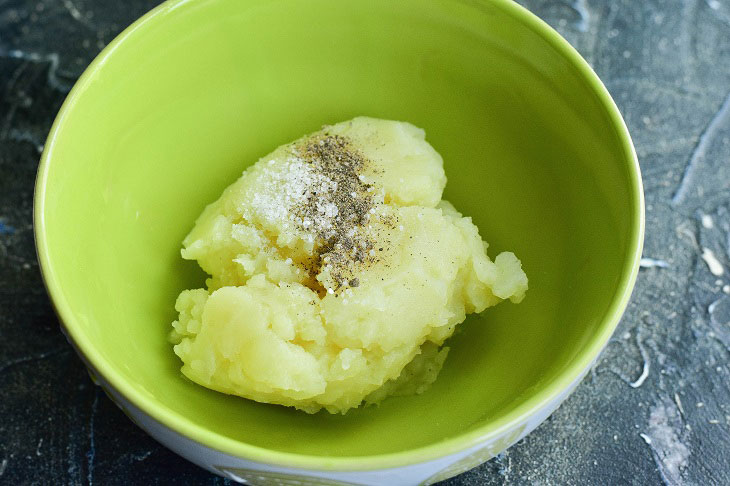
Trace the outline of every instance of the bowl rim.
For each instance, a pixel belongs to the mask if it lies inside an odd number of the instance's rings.
[[[619,140],[630,179],[632,217],[626,262],[622,270],[617,292],[597,331],[559,375],[505,415],[469,431],[439,442],[399,452],[374,455],[330,457],[277,451],[235,440],[211,431],[142,394],[129,384],[95,348],[90,340],[78,328],[76,318],[65,298],[50,258],[46,237],[45,210],[49,169],[59,134],[67,117],[96,74],[120,44],[140,30],[163,18],[170,12],[196,0],[167,0],[138,19],[108,44],[86,69],[67,96],[50,130],[40,162],[35,185],[33,214],[36,249],[43,280],[62,329],[73,346],[83,359],[113,390],[151,418],[183,436],[209,448],[238,458],[270,465],[314,471],[366,471],[402,467],[427,462],[461,452],[494,439],[528,421],[533,416],[550,406],[586,372],[606,345],[621,318],[630,298],[637,277],[643,245],[645,220],[644,197],[639,163],[628,129],[615,103],[604,85],[590,66],[568,42],[545,22],[512,0],[477,0],[495,6],[539,35],[570,63],[591,89],[608,116]],[[455,3],[474,3],[464,0],[443,0]]]

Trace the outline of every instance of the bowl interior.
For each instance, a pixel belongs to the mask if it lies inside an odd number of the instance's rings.
[[[367,456],[414,449],[495,423],[557,379],[616,323],[605,315],[624,290],[634,254],[640,204],[635,174],[621,134],[592,83],[525,14],[507,2],[388,0],[345,2],[334,0],[198,0],[171,2],[128,31],[87,72],[61,114],[41,171],[38,199],[39,247],[49,288],[75,342],[103,375],[132,388],[141,406],[200,425],[212,439],[223,437],[272,450],[318,456]],[[317,128],[359,115],[405,120],[425,129],[430,143],[443,155],[448,182],[445,197],[476,222],[492,256],[507,248],[518,254],[531,281],[528,296],[520,305],[505,303],[467,320],[449,343],[452,350],[437,383],[422,396],[388,399],[379,407],[354,410],[344,416],[305,413],[215,393],[183,379],[166,335],[175,316],[174,299],[182,289],[203,286],[204,273],[179,255],[180,243],[201,211],[248,165],[277,146]]]

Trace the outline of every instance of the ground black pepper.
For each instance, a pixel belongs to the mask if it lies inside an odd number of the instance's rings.
[[[308,138],[292,146],[293,156],[303,161],[321,183],[303,189],[303,193],[297,204],[287,209],[294,217],[295,224],[300,230],[313,233],[315,237],[314,257],[305,264],[312,283],[316,282],[315,277],[326,268],[335,283],[331,289],[318,289],[322,292],[334,293],[346,287],[356,287],[360,285],[359,279],[352,277],[357,265],[373,263],[377,260],[368,226],[374,216],[387,225],[394,226],[394,217],[381,217],[376,214],[373,186],[365,182],[362,172],[369,162],[352,144],[349,139],[343,136],[325,132]]]

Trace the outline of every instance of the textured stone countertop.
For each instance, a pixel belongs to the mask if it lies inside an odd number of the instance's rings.
[[[444,483],[451,485],[492,484],[730,484],[730,218],[730,0],[524,0],[526,6],[561,32],[586,58],[606,84],[623,113],[634,140],[643,171],[647,209],[645,260],[630,305],[619,327],[591,374],[549,420],[511,449],[478,468]],[[32,193],[38,158],[55,115],[73,82],[104,45],[122,29],[158,2],[153,0],[0,0],[0,484],[220,484],[226,482],[176,456],[142,432],[95,386],[62,335],[41,281],[32,234]]]

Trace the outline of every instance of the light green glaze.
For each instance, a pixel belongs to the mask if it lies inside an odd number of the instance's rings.
[[[604,347],[627,302],[637,272],[643,234],[643,204],[639,171],[627,131],[607,92],[582,59],[550,28],[511,1],[392,0],[181,0],[165,3],[128,29],[95,60],[72,91],[51,132],[39,171],[35,211],[38,252],[47,286],[70,338],[90,363],[118,391],[157,420],[199,442],[231,454],[271,463],[322,469],[368,469],[413,463],[460,450],[524,421],[574,381]],[[194,264],[180,259],[180,243],[200,211],[260,155],[321,126],[358,115],[405,120],[427,130],[427,139],[444,157],[448,183],[445,197],[473,219],[490,245],[490,256],[509,248],[521,258],[531,283],[526,300],[518,305],[506,303],[468,320],[449,344],[453,348],[438,382],[423,396],[387,399],[379,408],[357,409],[344,416],[314,415],[219,394],[184,380],[166,336],[175,315],[173,303],[180,290],[202,285],[205,276]]]

